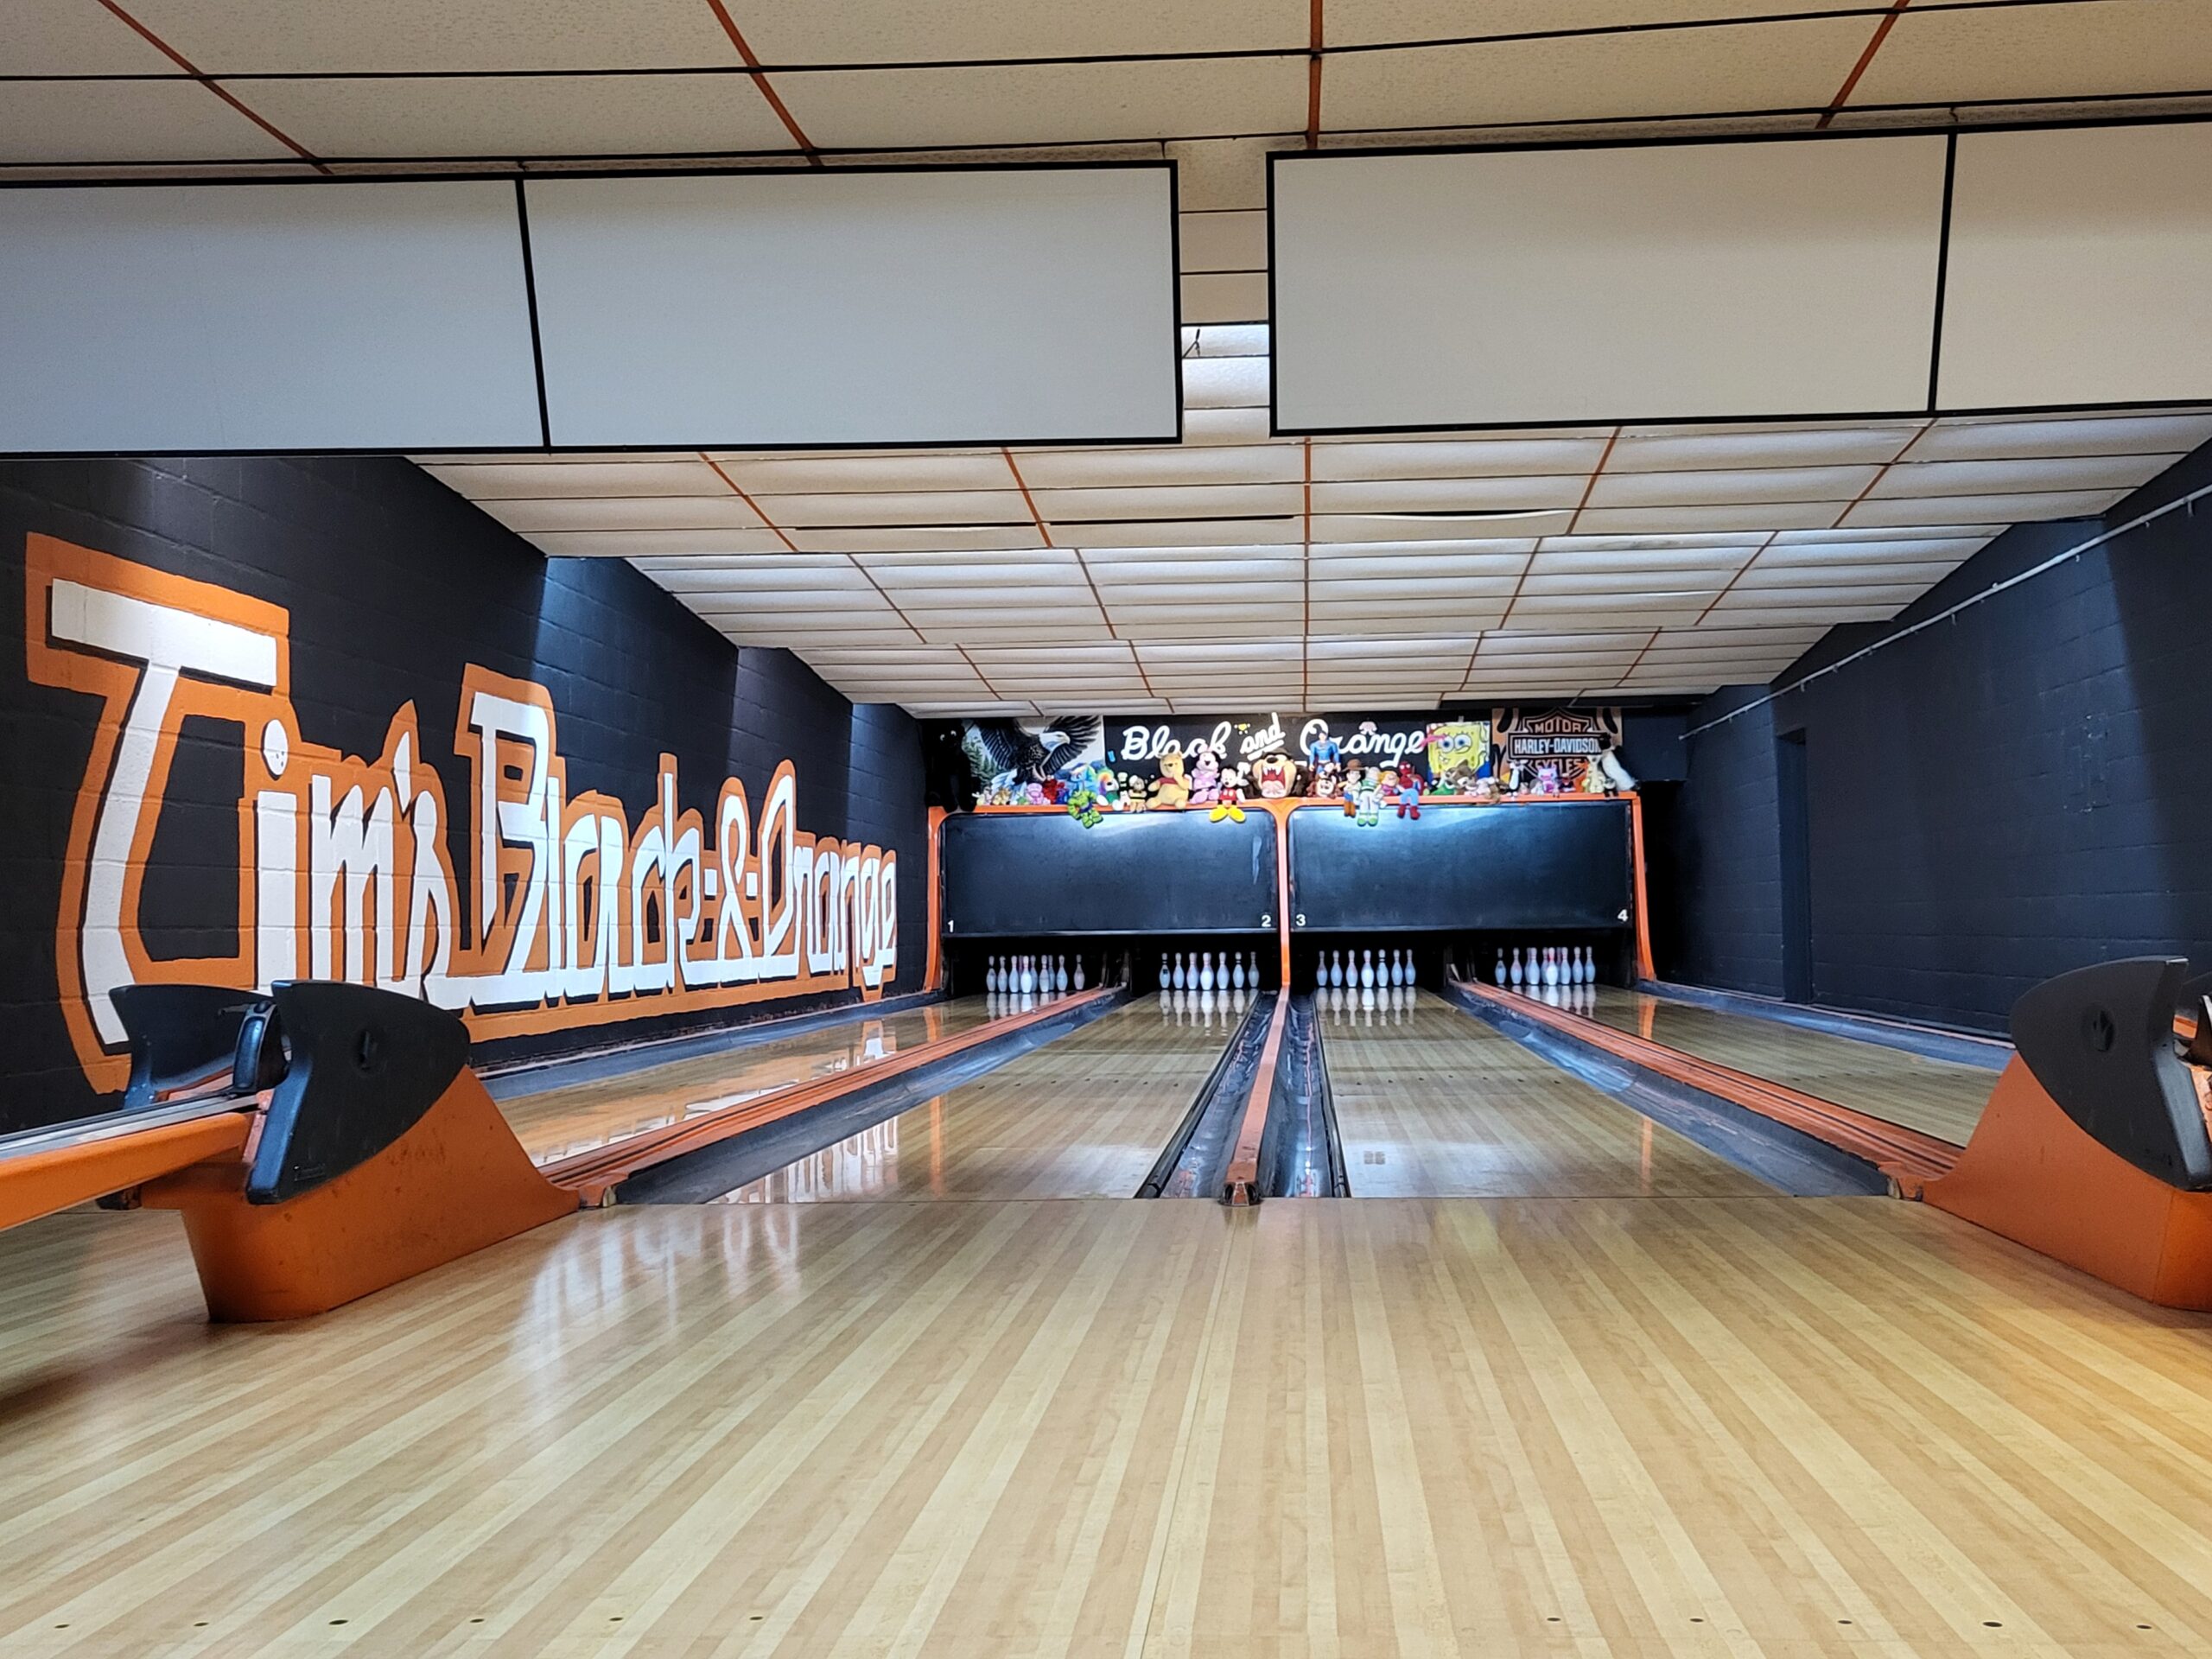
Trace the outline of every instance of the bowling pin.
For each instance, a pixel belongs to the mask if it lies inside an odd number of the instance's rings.
[[[1594,958],[1594,948],[1586,946],[1585,954],[1583,982],[1586,985],[1595,985],[1597,969]]]
[[[1402,988],[1408,987],[1413,983],[1413,976],[1409,949],[1402,948],[1397,954],[1396,975],[1394,982]]]
[[[1562,976],[1561,951],[1555,948],[1548,953],[1547,985],[1555,987],[1560,982]]]
[[[1493,981],[1496,985],[1502,987],[1507,983],[1507,971],[1503,952],[1502,949],[1497,952],[1493,972]]]
[[[1071,989],[1071,978],[1066,957],[1065,953],[1057,958],[1056,988],[1064,995]]]
[[[1367,950],[1363,951],[1358,977],[1359,985],[1363,990],[1371,990],[1376,983],[1372,950]]]
[[[1085,976],[1083,958],[1078,954],[1075,960],[1072,981],[1073,989],[1080,993],[1085,987]]]
[[[1179,991],[1185,988],[1186,975],[1184,953],[1179,951],[1175,955],[1171,982],[1173,988]]]
[[[1516,946],[1512,954],[1510,970],[1510,980],[1512,986],[1518,988],[1525,982],[1521,948]]]
[[[1230,985],[1233,989],[1241,990],[1245,987],[1245,973],[1243,956],[1240,952],[1235,957],[1230,970]]]
[[[988,958],[984,983],[987,995],[995,994],[998,988],[999,975],[998,958],[995,956]]]
[[[1169,959],[1167,954],[1163,952],[1160,966],[1159,988],[1163,992],[1172,988]]]

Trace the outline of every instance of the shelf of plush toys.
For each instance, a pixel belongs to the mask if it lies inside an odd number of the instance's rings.
[[[1636,798],[1634,789],[1531,788],[1512,792],[1479,780],[1473,790],[1437,793],[1420,785],[1376,784],[1371,799],[1363,800],[1361,792],[1310,794],[1253,792],[1233,788],[1201,794],[1186,790],[1157,800],[1150,791],[1140,798],[1123,789],[1103,792],[1084,788],[1080,779],[1031,785],[1032,799],[978,801],[973,810],[981,815],[1065,814],[1087,822],[1103,821],[1104,817],[1163,811],[1204,811],[1216,820],[1242,821],[1246,810],[1256,809],[1278,816],[1293,810],[1334,807],[1348,815],[1376,822],[1385,817],[1417,820],[1421,808],[1439,805],[1505,807],[1572,804]]]

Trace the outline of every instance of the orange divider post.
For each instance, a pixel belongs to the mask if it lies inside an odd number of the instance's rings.
[[[1459,989],[1636,1064],[1796,1129],[1876,1166],[1907,1197],[1917,1196],[1924,1184],[1949,1172],[1961,1158],[1961,1148],[1937,1138],[1666,1046],[1515,993],[1457,978],[1451,982]]]
[[[2134,1167],[2075,1123],[2049,1095],[2024,1061],[2015,1056],[2001,1074],[1981,1119],[1955,1167],[1921,1189],[1926,1202],[2066,1263],[2156,1305],[2212,1311],[2212,1193],[2180,1191]]]
[[[1258,1159],[1290,1002],[1287,982],[1278,995],[1262,1053],[1225,1173],[1224,1199],[1233,1205],[1249,1205],[1260,1202]]]
[[[168,1175],[209,1160],[233,1159],[245,1149],[256,1117],[247,1110],[234,1111],[117,1134],[26,1154],[0,1163],[0,1229],[8,1228]]]
[[[140,1190],[143,1205],[181,1211],[212,1318],[238,1321],[287,1319],[324,1312],[576,1211],[577,1195],[539,1174],[475,1073],[464,1066],[423,1117],[380,1153],[325,1185],[277,1205],[251,1205],[243,1197],[247,1166],[242,1160],[207,1162],[149,1182]]]
[[[964,1033],[925,1043],[862,1065],[765,1094],[727,1109],[672,1123],[549,1164],[541,1172],[545,1179],[580,1195],[586,1206],[597,1206],[623,1180],[645,1168],[818,1106],[855,1089],[886,1081],[1118,994],[1120,987],[1105,986],[1041,1004],[1036,1009],[997,1019]]]

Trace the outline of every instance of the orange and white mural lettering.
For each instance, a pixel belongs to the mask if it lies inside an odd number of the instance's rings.
[[[290,977],[337,978],[395,989],[463,1012],[480,1039],[847,989],[879,998],[897,969],[897,868],[891,850],[805,833],[797,823],[795,772],[788,760],[776,768],[757,803],[734,777],[721,783],[711,821],[681,804],[676,759],[661,755],[654,798],[639,807],[592,790],[571,791],[552,697],[544,686],[470,666],[464,673],[453,745],[470,775],[452,789],[423,759],[417,710],[410,702],[391,715],[379,753],[357,758],[303,741],[291,700],[289,617],[282,607],[35,534],[26,545],[28,672],[35,683],[89,693],[103,704],[73,810],[55,939],[61,1001],[79,1059],[97,1088],[120,1088],[129,1066],[112,993],[138,982],[264,986]],[[139,935],[139,900],[181,730],[194,715],[231,722],[245,734],[236,861],[238,951],[231,957],[155,960]],[[453,838],[456,809],[467,815],[468,839]],[[464,845],[465,882],[448,849]]]

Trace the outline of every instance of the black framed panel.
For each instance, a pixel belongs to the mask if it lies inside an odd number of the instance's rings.
[[[1592,800],[1490,806],[1428,804],[1416,823],[1387,816],[1379,825],[1363,826],[1338,810],[1311,809],[1291,814],[1288,842],[1292,925],[1301,931],[1453,931],[1611,928],[1630,921],[1633,887],[1630,805],[1627,801]]]
[[[943,824],[943,931],[954,938],[1159,933],[1263,933],[1273,931],[1276,909],[1276,839],[1274,819],[1263,811],[1249,811],[1242,824],[1193,810],[1110,816],[1090,829],[1064,813],[955,815]]]

